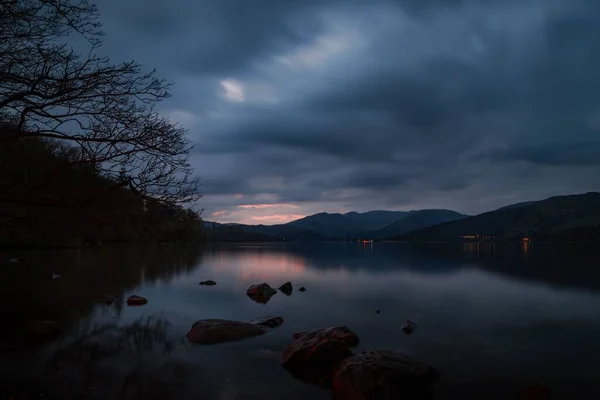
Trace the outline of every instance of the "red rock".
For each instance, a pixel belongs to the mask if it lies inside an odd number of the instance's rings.
[[[148,300],[145,298],[140,296],[134,295],[127,297],[127,304],[130,306],[139,306],[147,304]]]
[[[383,350],[381,351],[367,351],[345,359],[334,374],[332,382],[333,400],[369,400],[373,399],[384,400],[407,399],[433,399],[432,383],[439,379],[439,374],[434,368],[414,360],[408,356],[397,352]]]
[[[271,287],[266,283],[263,283],[259,284],[251,285],[247,290],[247,295],[251,296],[264,297],[269,297],[277,293],[276,290]]]
[[[192,327],[186,336],[189,341],[200,344],[214,344],[218,343],[236,341],[264,334],[269,330],[261,325],[245,322],[217,319],[198,320]]]
[[[349,357],[354,353],[347,347],[358,343],[358,337],[346,327],[332,327],[307,333],[295,334],[295,339],[284,352],[282,366],[295,377],[300,380],[322,386],[328,386],[335,370],[341,361]]]
[[[259,303],[266,304],[270,299],[273,295],[278,292],[275,290],[266,283],[260,283],[262,284],[251,285],[247,290],[247,295],[253,300]]]

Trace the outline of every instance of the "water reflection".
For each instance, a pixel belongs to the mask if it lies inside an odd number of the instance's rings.
[[[594,249],[575,246],[561,247],[518,243],[504,246],[491,243],[427,244],[349,243],[288,244],[139,247],[108,247],[97,249],[28,252],[14,255],[27,258],[39,267],[3,266],[4,279],[0,280],[0,310],[9,329],[1,329],[3,349],[0,367],[0,387],[15,389],[45,385],[45,393],[71,394],[84,389],[91,398],[214,398],[276,399],[284,392],[289,399],[328,399],[329,394],[294,381],[280,367],[280,357],[294,332],[346,324],[361,336],[360,350],[383,348],[405,352],[443,371],[437,398],[513,398],[520,387],[543,383],[550,386],[553,394],[569,393],[569,387],[597,390],[600,367],[594,354],[600,354],[598,309],[600,305],[600,254]],[[204,348],[186,345],[181,341],[195,320],[209,318],[249,320],[265,315],[281,315],[287,323],[265,336],[234,344]],[[64,335],[51,345],[33,346],[22,330],[29,320],[54,319],[64,328]],[[265,304],[249,301],[245,291],[250,285],[265,282],[276,288],[290,280],[295,288],[306,286],[307,292],[293,291],[292,296],[275,295]],[[150,300],[144,307],[125,308],[126,297],[136,293]],[[410,337],[401,333],[400,326],[408,318],[421,328]],[[112,305],[97,303],[97,297],[111,293],[117,297]],[[209,288],[197,284],[208,279],[218,282]],[[53,382],[39,380],[50,370]],[[62,393],[67,381],[75,391]],[[48,279],[50,273],[61,274],[61,279]],[[101,389],[102,383],[118,382]]]

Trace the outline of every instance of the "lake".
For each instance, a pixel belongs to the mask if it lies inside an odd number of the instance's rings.
[[[349,243],[225,244],[137,247],[117,245],[73,250],[4,251],[9,256],[23,257],[28,263],[2,265],[0,308],[2,314],[0,372],[0,400],[12,395],[14,400],[29,398],[86,399],[330,399],[330,392],[295,380],[280,366],[281,356],[293,333],[344,324],[357,333],[362,341],[356,351],[383,349],[401,351],[440,370],[441,380],[435,385],[436,399],[515,399],[524,388],[538,385],[548,389],[552,399],[600,399],[600,250],[571,245],[527,244],[496,245],[488,243],[439,244]],[[210,318],[248,320],[267,315],[283,316],[285,324],[262,336],[233,343],[204,346],[188,343],[184,336],[196,320]],[[295,286],[291,297],[279,292],[266,304],[256,303],[245,295],[248,285],[265,282],[276,288],[288,280]],[[24,332],[29,320],[55,320],[64,330],[54,341],[35,341]],[[128,307],[125,299],[134,293],[149,299],[145,306]],[[412,335],[405,335],[399,327],[408,318],[419,326]],[[98,303],[97,297],[112,292],[118,299],[111,305]],[[199,286],[200,280],[216,280],[217,286]]]

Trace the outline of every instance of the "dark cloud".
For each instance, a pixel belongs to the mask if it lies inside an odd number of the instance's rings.
[[[133,0],[122,5],[101,0],[107,35],[105,51],[117,58],[136,58],[177,82],[172,97],[162,108],[188,128],[196,146],[193,161],[203,179],[204,205],[210,210],[246,203],[280,202],[301,205],[300,214],[320,210],[446,207],[473,214],[510,203],[558,194],[598,190],[600,161],[600,2],[593,0],[294,0],[150,1]]]

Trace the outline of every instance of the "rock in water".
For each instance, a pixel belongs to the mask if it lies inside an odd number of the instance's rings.
[[[33,321],[28,324],[28,332],[31,334],[44,337],[53,337],[57,336],[61,333],[61,329],[56,322],[48,320],[43,320],[39,321]]]
[[[262,284],[251,285],[247,290],[247,295],[253,300],[259,303],[266,304],[270,299],[273,295],[278,292],[275,290],[266,283],[260,283]]]
[[[413,333],[417,328],[417,325],[413,322],[409,320],[407,320],[402,324],[401,329],[405,334],[409,335]]]
[[[280,286],[279,289],[280,291],[287,295],[291,295],[293,291],[293,287],[291,283],[292,282],[287,282]]]
[[[136,295],[132,295],[127,298],[127,304],[130,306],[139,306],[147,304],[147,302],[148,302],[146,298]]]
[[[306,290],[306,288],[304,287],[300,287],[298,290],[302,292],[305,292]]]
[[[200,285],[211,286],[216,285],[216,282],[212,280],[205,280],[207,281],[203,281],[199,282]]]
[[[383,351],[367,351],[345,359],[335,373],[332,380],[333,400],[369,400],[373,399],[384,400],[407,399],[433,399],[433,392],[432,383],[439,379],[439,374],[434,368],[416,361],[406,355],[391,351],[381,350]]]
[[[282,317],[268,316],[264,317],[258,318],[249,322],[251,323],[270,328],[274,328],[279,326],[283,324],[284,320]]]
[[[192,327],[185,337],[191,342],[201,344],[214,344],[218,343],[236,341],[264,334],[269,330],[261,325],[245,322],[217,319],[198,320]]]
[[[300,380],[325,387],[329,385],[334,372],[342,360],[352,356],[352,352],[348,347],[350,343],[353,345],[358,343],[358,337],[346,327],[334,327],[301,334],[294,334],[295,339],[284,351],[282,366],[295,377]]]

